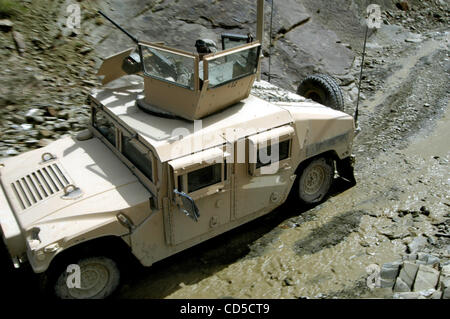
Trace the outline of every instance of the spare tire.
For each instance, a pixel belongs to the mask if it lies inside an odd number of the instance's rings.
[[[314,101],[321,104],[332,108],[336,110],[343,111],[344,109],[344,100],[342,91],[338,84],[334,78],[328,75],[320,74],[315,74],[307,77],[299,86],[297,92],[298,94]]]

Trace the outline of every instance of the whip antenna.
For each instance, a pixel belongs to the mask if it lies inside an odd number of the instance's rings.
[[[357,128],[358,129],[359,128],[358,123],[359,107],[361,91],[361,87],[363,74],[365,58],[367,41],[368,33],[368,26],[366,26],[365,33],[365,37],[363,49],[362,59],[361,66],[359,83],[358,88],[358,92],[357,103],[355,112],[354,116],[355,120],[355,125]]]
[[[272,0],[271,6],[271,10],[270,29],[270,37],[269,56],[269,68],[268,81],[270,84],[271,78],[271,63],[272,55],[273,37],[273,19],[274,1],[276,0]]]

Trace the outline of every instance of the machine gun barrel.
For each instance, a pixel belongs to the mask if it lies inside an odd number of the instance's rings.
[[[105,14],[101,11],[98,11],[98,13],[102,15],[104,17],[120,30],[124,33],[130,38],[137,44],[139,43],[139,40],[119,25]]]

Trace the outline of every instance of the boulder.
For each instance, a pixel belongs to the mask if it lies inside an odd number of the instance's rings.
[[[443,294],[442,297],[444,299],[450,299],[450,265],[447,265],[442,268],[442,269],[440,281],[440,285],[439,285],[441,289]]]
[[[401,263],[399,262],[394,262],[392,263],[387,263],[382,265],[380,273],[381,284],[381,288],[392,288],[394,285],[397,275],[398,277],[399,270]]]
[[[77,134],[76,139],[80,141],[85,141],[91,139],[93,137],[93,133],[88,129],[82,131]]]
[[[71,127],[70,124],[69,124],[65,122],[59,122],[54,125],[55,129],[56,130],[61,131],[65,131],[70,130]]]
[[[402,293],[398,293],[394,294],[393,298],[396,299],[427,299],[419,293],[417,292],[400,292]]]
[[[442,291],[438,291],[440,290],[436,291],[431,295],[429,299],[441,299],[443,295]]]
[[[24,51],[25,53],[26,47],[25,40],[22,34],[16,31],[13,31],[13,38],[16,45],[18,51],[20,55],[23,55]]]
[[[414,288],[413,291],[417,292],[426,290],[435,289],[438,283],[439,279],[440,272],[433,268],[425,265],[420,265],[418,270],[414,284]]]
[[[409,254],[405,255],[402,257],[403,261],[409,261],[413,262],[417,260],[418,256],[416,253],[412,253],[414,254]]]
[[[419,252],[418,254],[418,258],[417,262],[418,264],[429,265],[433,265],[438,264],[440,263],[440,259],[438,257],[428,254]]]
[[[1,156],[3,157],[14,156],[19,154],[19,152],[13,148],[9,148],[11,149],[8,149],[4,151],[2,151]]]
[[[1,31],[5,31],[7,32],[11,30],[14,24],[12,21],[6,19],[2,19],[1,21],[0,19],[0,29]]]
[[[27,123],[27,121],[25,117],[21,115],[17,114],[13,114],[15,115],[12,115],[12,120],[16,123],[23,124]]]
[[[415,253],[423,249],[426,245],[428,241],[426,240],[428,239],[422,236],[418,236],[409,244],[408,245],[408,249],[410,253]]]
[[[409,288],[411,290],[413,286],[414,281],[416,277],[419,266],[414,263],[409,262],[405,261],[403,264],[401,271],[399,276],[402,280]]]
[[[410,292],[411,290],[409,286],[399,277],[396,280],[394,288],[394,292]]]
[[[442,275],[445,276],[449,276],[450,278],[450,264],[446,264],[448,265],[444,265],[442,268]]]
[[[397,2],[397,7],[403,11],[407,11],[410,10],[410,6],[408,1],[404,0],[400,1]]]
[[[51,137],[54,133],[52,131],[44,129],[41,129],[39,132],[39,134],[43,136],[44,137]]]
[[[25,116],[27,119],[31,119],[36,116],[40,116],[44,115],[44,111],[43,110],[34,108],[34,109],[29,109],[25,115]]]
[[[442,290],[442,299],[450,299],[450,285],[446,285],[448,286],[446,288]]]

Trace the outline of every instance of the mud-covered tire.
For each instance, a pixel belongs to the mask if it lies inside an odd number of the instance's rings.
[[[307,77],[299,86],[297,92],[298,94],[314,101],[321,104],[332,108],[336,110],[343,111],[344,109],[344,100],[342,91],[338,84],[334,78],[328,75],[320,74],[315,74]]]
[[[298,177],[296,190],[300,201],[306,204],[314,204],[322,201],[328,193],[332,183],[334,175],[334,170],[333,161],[329,159],[321,157],[311,161],[303,168]]]
[[[64,258],[48,270],[41,281],[41,287],[48,297],[59,299],[104,299],[110,297],[117,289],[120,283],[120,269],[117,262],[111,258],[102,256],[96,257],[80,257]],[[74,270],[70,273],[67,272],[69,265],[74,265],[79,267],[81,280],[81,288],[68,288],[68,281],[69,275],[73,284],[77,283]]]

